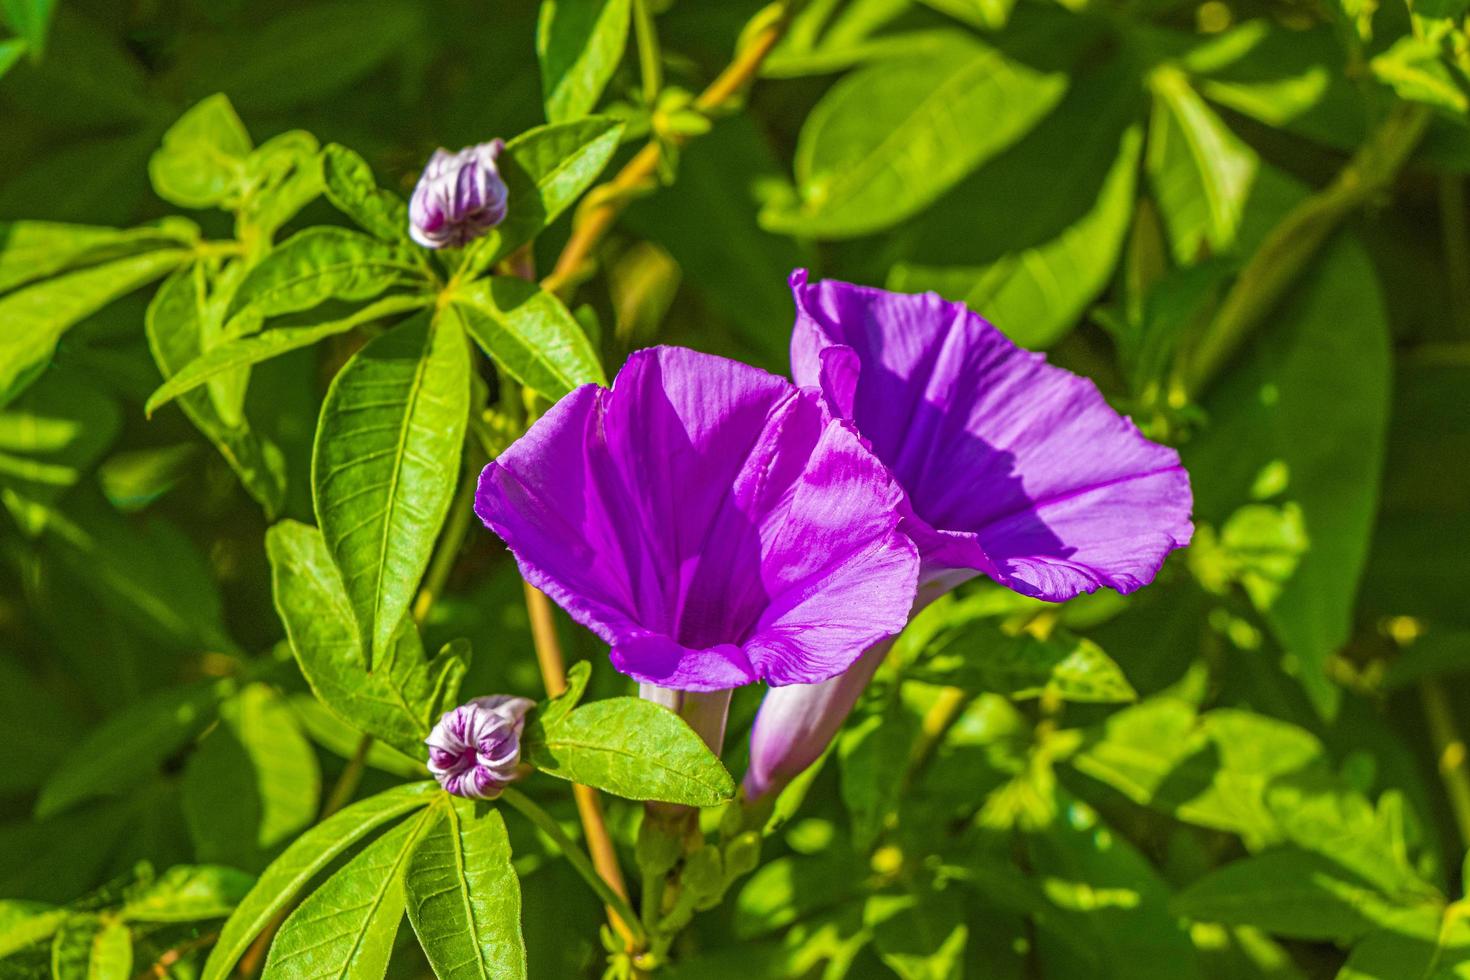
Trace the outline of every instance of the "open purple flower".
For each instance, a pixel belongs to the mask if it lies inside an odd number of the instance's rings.
[[[869,646],[901,630],[908,616],[919,568],[915,547],[899,529],[902,491],[845,421],[833,418],[813,393],[743,364],[679,348],[663,347],[634,353],[609,389],[584,385],[560,401],[481,475],[475,513],[510,546],[526,578],[610,644],[615,668],[645,683],[686,691],[717,691],[761,680],[777,686],[818,682],[842,672]]]
[[[526,713],[535,705],[527,698],[504,695],[495,695],[477,698],[444,714],[425,741],[429,748],[429,769],[445,790],[452,794],[473,799],[493,798],[516,777],[520,754],[520,741]]]
[[[482,235],[505,219],[508,203],[508,188],[497,167],[497,160],[505,145],[502,140],[496,139],[451,153],[442,148],[435,151],[417,183],[410,202],[410,235],[418,243],[428,248],[459,247]]]
[[[833,413],[852,420],[873,451],[889,466],[906,491],[904,528],[918,545],[922,559],[920,605],[979,573],[1025,595],[1058,602],[1105,586],[1127,594],[1151,581],[1168,553],[1190,541],[1191,486],[1175,450],[1147,441],[1130,421],[1113,411],[1090,381],[1047,364],[1043,355],[1019,349],[980,315],[932,294],[905,295],[832,281],[811,284],[800,270],[791,279],[798,311],[792,343],[793,376],[799,384],[819,386]],[[746,794],[757,797],[799,772],[823,751],[886,653],[886,646],[870,652],[849,674],[815,688],[792,688],[768,694],[752,733],[752,758]]]

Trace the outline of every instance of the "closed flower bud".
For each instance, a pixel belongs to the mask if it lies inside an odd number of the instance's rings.
[[[426,740],[429,750],[429,771],[450,794],[473,799],[493,798],[516,777],[520,756],[520,743],[525,714],[535,705],[530,699],[505,695],[494,695],[475,699],[444,714]]]
[[[497,139],[450,153],[443,149],[436,150],[415,187],[410,204],[410,234],[415,241],[428,248],[459,247],[481,236],[505,219],[509,192],[497,166],[497,160],[504,147],[503,140]]]

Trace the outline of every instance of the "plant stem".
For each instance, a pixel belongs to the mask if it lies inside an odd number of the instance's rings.
[[[1331,184],[1300,202],[1278,222],[1252,256],[1225,297],[1215,318],[1183,361],[1181,383],[1185,397],[1196,401],[1290,288],[1324,242],[1348,215],[1392,183],[1425,132],[1431,114],[1424,105],[1401,102],[1386,116]]]
[[[577,223],[553,270],[542,281],[542,287],[566,299],[574,287],[589,256],[636,193],[647,186],[657,172],[662,152],[658,142],[651,142],[642,148],[612,179],[588,195],[592,205],[579,212]],[[788,8],[752,36],[731,62],[692,103],[698,111],[709,113],[723,106],[754,78],[764,60],[782,36],[789,22]],[[682,144],[688,137],[669,136]]]
[[[422,625],[441,593],[457,558],[471,520],[478,479],[475,466],[466,464],[466,472],[451,507],[446,525],[413,608],[413,617],[416,624]]]
[[[510,786],[501,792],[501,799],[528,818],[553,841],[572,865],[610,909],[627,924],[639,946],[646,946],[647,935],[624,895],[595,868],[587,856],[567,835],[553,817],[526,795]]]
[[[1419,683],[1419,690],[1436,756],[1437,767],[1456,822],[1462,845],[1470,848],[1470,778],[1465,767],[1467,746],[1458,729],[1450,702],[1444,691],[1430,678]]]
[[[635,922],[622,911],[628,908],[627,889],[596,790],[579,783],[573,783],[573,793],[590,852],[598,874],[619,898],[618,902],[607,902],[609,921],[630,946],[631,953],[637,933],[641,933],[641,926],[634,930]],[[524,583],[525,598],[537,660],[547,694],[554,698],[567,689],[564,658],[557,638],[550,600],[531,584]]]
[[[662,73],[661,54],[654,19],[648,5],[648,0],[633,0],[632,7],[644,102],[652,109],[656,102],[662,88]]]

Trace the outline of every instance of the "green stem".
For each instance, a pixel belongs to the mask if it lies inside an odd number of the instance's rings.
[[[1444,691],[1432,679],[1420,682],[1419,688],[1428,726],[1435,750],[1437,767],[1453,813],[1462,844],[1470,848],[1470,778],[1465,767],[1467,747],[1459,732],[1449,700]]]
[[[624,921],[640,943],[646,945],[647,935],[638,917],[624,898],[595,870],[589,857],[571,840],[552,816],[527,796],[512,787],[502,790],[501,799],[530,820],[550,838],[603,902],[614,909]]]
[[[1279,302],[1328,237],[1348,215],[1392,183],[1425,132],[1431,114],[1425,105],[1398,103],[1329,186],[1308,197],[1285,214],[1254,253],[1224,299],[1215,318],[1183,361],[1180,381],[1185,396],[1196,400]]]
[[[457,558],[473,515],[473,505],[478,482],[477,467],[467,464],[462,481],[451,507],[447,523],[425,576],[424,582],[413,608],[413,616],[416,624],[422,624],[441,593]],[[473,443],[466,445],[467,452]]]
[[[633,0],[632,7],[644,101],[651,108],[655,105],[662,87],[662,75],[661,54],[654,19],[648,5],[648,0]]]

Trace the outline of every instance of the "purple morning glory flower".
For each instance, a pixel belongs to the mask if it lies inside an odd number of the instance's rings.
[[[479,237],[504,220],[507,211],[508,189],[497,167],[497,160],[504,147],[503,140],[497,139],[451,153],[441,148],[434,153],[417,183],[410,202],[410,236],[427,248],[460,247]]]
[[[814,683],[842,672],[866,648],[903,628],[913,598],[919,563],[913,543],[899,529],[902,491],[845,420],[833,419],[814,393],[744,364],[680,348],[660,347],[632,354],[609,390],[587,384],[566,396],[481,474],[475,511],[509,546],[526,578],[610,644],[614,667],[641,682],[684,691],[717,691],[763,680],[773,685]]]
[[[526,714],[535,704],[527,698],[504,695],[495,695],[477,698],[444,714],[425,741],[429,748],[429,770],[447,792],[471,799],[493,798],[515,778],[520,756],[520,740]]]
[[[1170,551],[1187,544],[1192,534],[1190,484],[1176,451],[1145,439],[1131,422],[1113,411],[1090,381],[1047,364],[1043,355],[1019,349],[981,316],[932,294],[905,295],[838,282],[809,283],[803,270],[791,276],[798,314],[792,341],[793,375],[799,384],[819,386],[832,411],[853,421],[874,452],[890,467],[906,491],[904,528],[919,547],[923,564],[917,608],[968,578],[983,574],[1024,595],[1059,602],[1104,586],[1126,594],[1150,582]],[[887,645],[866,654],[852,671],[821,686],[770,692],[752,731],[752,758],[745,791],[754,798],[787,781],[821,755],[886,653]]]

